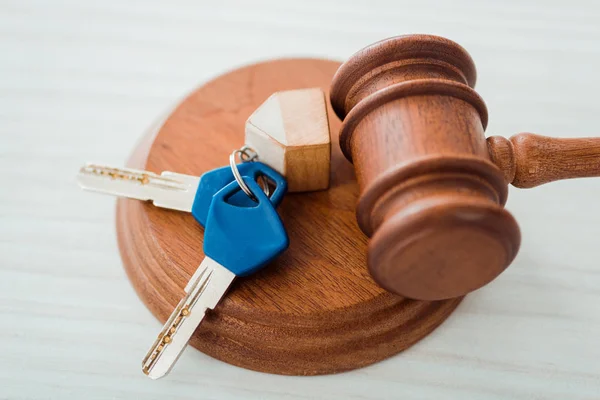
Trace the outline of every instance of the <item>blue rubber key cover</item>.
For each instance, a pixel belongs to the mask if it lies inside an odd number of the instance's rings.
[[[223,188],[228,184],[234,181],[234,177],[230,167],[228,166],[206,172],[201,176],[195,197],[191,212],[193,216],[202,226],[206,225],[207,214],[214,194]],[[287,182],[283,176],[276,171],[265,164],[260,162],[247,162],[236,165],[241,175],[251,177],[256,180],[260,175],[264,175],[276,185],[275,189],[270,199],[271,203],[276,207],[280,204],[287,190]],[[242,192],[233,195],[230,202],[241,206],[249,206],[255,202]]]
[[[251,177],[243,177],[244,181],[255,195],[258,201],[247,207],[230,204],[227,200],[241,189],[235,180],[215,194],[209,209],[204,239],[204,254],[211,258],[238,276],[245,276],[253,273],[282,253],[289,246],[289,240],[282,222],[274,206],[256,182]]]

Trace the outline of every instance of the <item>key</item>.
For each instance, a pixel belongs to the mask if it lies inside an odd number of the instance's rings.
[[[214,309],[236,276],[245,276],[253,273],[282,253],[289,246],[289,240],[281,220],[274,207],[255,181],[247,177],[243,177],[244,181],[255,195],[258,201],[247,207],[240,207],[227,202],[233,195],[241,190],[236,181],[232,182],[214,195],[208,213],[204,239],[204,248],[205,258],[184,289],[186,293],[168,319],[158,337],[142,362],[142,371],[152,379],[157,379],[167,374],[178,359],[195,330],[203,320],[208,309]]]
[[[213,195],[235,179],[229,166],[209,171],[199,177],[166,171],[159,175],[148,171],[88,164],[80,169],[77,179],[80,186],[87,190],[124,197],[142,200],[151,200],[155,206],[176,210],[190,212],[200,225],[205,226],[209,207],[211,203]],[[257,179],[261,176],[265,176],[276,186],[270,200],[277,208],[287,190],[287,182],[283,176],[262,162],[245,162],[237,165],[241,175]],[[230,199],[230,203],[242,206],[249,206],[255,202],[243,193],[237,193]]]

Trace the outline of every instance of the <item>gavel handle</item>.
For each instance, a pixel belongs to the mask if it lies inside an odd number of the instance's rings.
[[[504,173],[506,181],[520,188],[530,188],[557,180],[584,177],[600,177],[600,138],[580,138],[566,139],[554,138],[528,133],[520,133],[508,139],[500,136],[492,136],[487,139],[488,148],[491,159]]]

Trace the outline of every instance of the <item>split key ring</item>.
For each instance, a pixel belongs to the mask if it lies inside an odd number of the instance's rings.
[[[244,193],[254,201],[258,200],[251,190],[243,180],[236,164],[236,159],[239,154],[241,162],[253,162],[258,160],[258,153],[253,149],[245,144],[242,148],[233,151],[230,155],[229,162],[234,178]],[[259,183],[268,198],[271,195],[268,181],[262,174],[259,178]]]

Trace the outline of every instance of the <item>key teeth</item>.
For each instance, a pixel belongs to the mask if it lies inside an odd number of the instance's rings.
[[[186,289],[186,294],[180,301],[173,312],[167,320],[153,345],[142,362],[142,372],[152,379],[158,379],[168,374],[176,363],[195,331],[206,315],[206,310],[214,308],[228,288],[235,277],[233,273],[210,258],[206,257],[192,277]],[[217,287],[208,288],[212,285]]]
[[[192,314],[191,310],[210,282],[213,271],[207,267],[203,268],[199,267],[199,274],[194,274],[193,278],[190,282],[190,292],[185,295],[180,301],[173,312],[168,318],[156,340],[142,362],[142,371],[152,378],[152,374],[164,353],[172,344],[174,335],[178,332],[182,324],[186,323],[187,319]],[[160,378],[168,373],[174,364],[174,361],[168,366],[168,370],[152,379]],[[184,346],[180,349],[177,358],[187,344],[187,340]],[[188,291],[186,286],[186,292]]]
[[[93,176],[99,178],[107,178],[115,180],[122,180],[126,181],[131,180],[140,182],[142,184],[148,184],[150,179],[158,177],[156,174],[150,172],[144,171],[132,170],[88,163],[80,169],[79,176]]]
[[[148,171],[125,168],[119,168],[108,166],[88,163],[79,170],[80,181],[89,177],[112,180],[115,181],[134,182],[142,186],[151,186],[162,189],[178,192],[188,192],[191,188],[190,181],[185,178],[191,178],[194,182],[199,178],[180,174],[176,174],[165,170],[161,175]],[[89,185],[84,183],[83,188],[95,187],[93,183]]]

